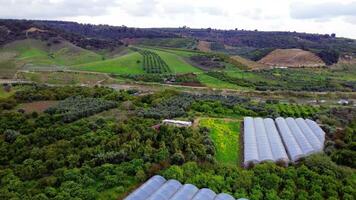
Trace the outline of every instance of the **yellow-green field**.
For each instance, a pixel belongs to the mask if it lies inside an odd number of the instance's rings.
[[[232,119],[207,118],[206,118],[201,118],[198,124],[202,127],[206,127],[210,129],[210,135],[215,145],[216,149],[216,157],[217,161],[223,163],[227,164],[238,165],[240,152],[239,144],[240,124],[240,120]]]

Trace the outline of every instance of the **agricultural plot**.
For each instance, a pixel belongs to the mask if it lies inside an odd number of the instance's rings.
[[[39,83],[60,84],[64,85],[67,84],[83,84],[94,85],[108,78],[108,76],[104,74],[91,73],[83,72],[59,72],[42,71],[40,72],[21,72],[17,73],[17,77],[24,80],[27,80]]]
[[[239,151],[240,153],[239,143],[240,123],[238,120],[220,119],[208,118],[200,119],[199,125],[202,127],[206,127],[210,129],[210,135],[213,141],[216,148],[216,158],[218,162],[235,165],[239,162]]]
[[[314,153],[320,152],[324,149],[325,133],[314,120],[298,118],[296,119],[288,117],[286,119],[279,117],[274,120],[270,118],[264,119],[260,118],[244,117],[244,166],[249,167],[250,165],[266,161],[279,162],[286,164],[290,161],[293,162],[297,161],[304,157]]]
[[[168,50],[167,50],[147,49],[158,54],[167,64],[172,72],[173,73],[199,73],[203,71],[199,69],[186,62],[185,59],[187,56],[191,55],[191,51]]]
[[[143,50],[139,49],[138,51],[143,57],[143,61],[142,65],[145,72],[148,73],[159,74],[166,73],[170,73],[171,71],[167,64],[157,53],[147,50]]]
[[[141,64],[143,60],[141,55],[137,52],[133,52],[120,57],[106,60],[84,64],[79,65],[72,67],[72,69],[79,70],[90,71],[106,73],[119,74],[144,74],[145,72],[142,68]]]
[[[306,105],[296,104],[287,104],[277,103],[279,104],[274,104],[269,107],[272,107],[280,116],[287,117],[289,116],[294,117],[310,117],[319,112],[320,110],[320,108],[315,106]]]
[[[50,107],[55,106],[58,101],[35,101],[37,102],[25,103],[21,104],[18,108],[18,109],[22,109],[25,113],[30,113],[35,112],[39,113],[43,112],[49,108]]]
[[[62,119],[63,122],[71,122],[84,117],[88,117],[89,116],[117,106],[116,102],[108,101],[102,99],[94,98],[87,98],[78,96],[76,97],[70,97],[64,100],[59,102],[55,106],[48,108],[45,112],[58,117],[58,118]]]

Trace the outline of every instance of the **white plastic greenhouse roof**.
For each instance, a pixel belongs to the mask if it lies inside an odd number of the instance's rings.
[[[325,133],[314,120],[298,118],[297,119],[289,118],[284,119],[280,117],[274,120],[269,118],[264,119],[260,118],[244,117],[244,165],[247,166],[251,163],[257,163],[265,161],[272,161],[276,162],[281,160],[286,162],[291,161],[295,161],[303,157],[313,153],[322,151],[324,146],[325,137]]]
[[[199,189],[195,186],[191,184],[187,184],[183,185],[178,181],[173,179],[167,181],[166,179],[161,176],[157,175],[152,177],[132,193],[123,200],[237,200],[230,195],[225,193],[217,194],[213,191],[207,188]]]

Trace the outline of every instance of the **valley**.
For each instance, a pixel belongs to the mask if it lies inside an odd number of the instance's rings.
[[[94,25],[60,21],[0,20],[0,151],[0,199],[113,199],[124,199],[143,188],[152,177],[161,176],[166,180],[175,179],[181,185],[192,184],[198,188],[207,188],[215,195],[221,193],[231,199],[338,199],[353,200],[355,195],[355,181],[356,89],[355,40],[328,35],[291,32],[264,32],[260,31],[177,28],[131,28],[123,26]],[[246,152],[253,150],[253,145],[246,144],[245,117],[265,119],[296,118],[314,120],[323,132],[323,143],[316,151],[291,160],[276,160],[262,158],[247,164]],[[164,123],[166,119],[186,122],[184,126]],[[310,132],[297,128],[294,132],[299,135]],[[267,142],[258,138],[251,141]],[[268,126],[259,126],[269,131]],[[268,142],[276,142],[268,137]]]

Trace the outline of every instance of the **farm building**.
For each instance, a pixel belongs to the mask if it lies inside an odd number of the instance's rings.
[[[187,121],[173,120],[166,119],[162,121],[162,124],[167,125],[173,125],[179,127],[188,127],[192,125],[192,122]]]
[[[191,184],[186,184],[182,185],[179,181],[172,179],[167,181],[166,179],[161,176],[158,175],[151,177],[151,178],[132,193],[123,200],[237,200],[230,195],[223,193],[217,194],[213,191],[207,188],[199,189],[195,186]],[[243,200],[242,198],[238,200]]]
[[[244,166],[247,167],[252,163],[256,164],[265,161],[271,161],[275,162],[280,161],[287,163],[290,161],[294,162],[303,157],[323,150],[325,138],[325,133],[316,122],[308,119],[296,118],[298,119],[290,118],[285,119],[280,117],[274,120],[269,118],[265,119],[260,118],[244,117]]]

